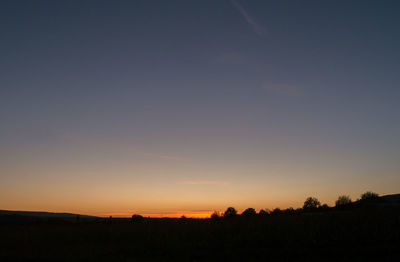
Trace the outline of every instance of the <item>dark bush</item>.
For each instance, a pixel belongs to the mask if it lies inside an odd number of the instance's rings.
[[[380,196],[376,193],[371,191],[368,191],[366,192],[361,195],[361,199],[360,200],[364,202],[368,202],[377,200],[379,197]]]
[[[133,216],[132,214],[131,221],[134,222],[139,222],[143,221],[143,217],[140,215],[134,214]]]
[[[224,212],[224,216],[225,218],[229,218],[236,217],[237,216],[237,212],[235,208],[231,207],[228,207],[226,211]]]
[[[296,211],[291,207],[288,208],[282,211],[284,214],[292,214]]]
[[[215,211],[211,214],[210,218],[214,220],[219,219],[221,216],[219,212]]]
[[[279,208],[275,208],[275,209],[271,211],[271,215],[277,215],[282,214],[282,210]]]
[[[269,211],[262,209],[261,209],[258,214],[261,216],[265,216],[269,215],[270,211],[268,210]]]
[[[303,208],[305,211],[309,211],[314,210],[320,207],[321,205],[318,199],[314,197],[308,197],[304,203]]]
[[[349,196],[343,195],[341,196],[337,197],[339,198],[335,201],[335,206],[339,208],[345,207],[350,205],[352,202],[351,198]]]
[[[254,208],[247,208],[246,210],[242,212],[241,216],[249,217],[254,216],[257,214]]]

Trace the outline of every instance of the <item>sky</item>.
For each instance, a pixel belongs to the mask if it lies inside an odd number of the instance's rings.
[[[301,207],[307,196],[314,196],[331,206],[339,195],[348,195],[355,201],[364,191],[371,190],[383,195],[400,192],[400,30],[400,1],[371,1],[363,0],[313,1],[177,0],[97,1],[0,1],[0,209],[81,213],[95,215],[129,216],[134,213],[149,216],[208,216],[213,210],[222,211],[231,205],[240,211],[249,208]]]

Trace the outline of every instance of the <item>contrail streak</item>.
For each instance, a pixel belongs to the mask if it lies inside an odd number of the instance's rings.
[[[231,0],[231,4],[239,11],[246,21],[252,28],[254,32],[260,36],[264,36],[266,34],[266,30],[255,21],[240,4],[235,0]]]

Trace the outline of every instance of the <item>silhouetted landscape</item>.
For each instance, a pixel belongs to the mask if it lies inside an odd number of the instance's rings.
[[[254,260],[275,261],[398,261],[400,254],[400,194],[380,197],[373,192],[367,192],[358,200],[353,202],[346,196],[339,197],[334,208],[320,204],[318,199],[311,197],[306,199],[303,208],[295,209],[287,209],[261,210],[257,212],[251,207],[239,214],[233,207],[228,207],[224,213],[214,212],[209,219],[177,218],[148,218],[136,214],[129,218],[105,218],[73,214],[34,212],[0,211],[0,257],[1,261],[131,261],[204,261],[250,261]]]
[[[29,0],[0,0],[0,261],[70,262],[77,261],[250,261],[400,261],[400,0],[370,1],[360,0]]]

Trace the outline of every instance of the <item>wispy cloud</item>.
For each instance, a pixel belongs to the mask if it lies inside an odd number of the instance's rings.
[[[202,181],[178,181],[177,184],[184,185],[227,185],[230,183],[226,181],[212,180],[204,180]]]
[[[235,0],[231,0],[231,4],[239,11],[246,21],[252,28],[254,32],[260,36],[262,36],[266,35],[266,31],[265,28],[260,25],[256,22],[254,18],[252,18],[244,8]]]

